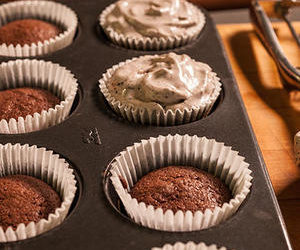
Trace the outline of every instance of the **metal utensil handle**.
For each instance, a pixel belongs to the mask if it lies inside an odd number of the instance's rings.
[[[300,3],[286,0],[281,2],[271,1],[253,1],[250,8],[251,19],[254,26],[260,38],[267,49],[272,56],[276,63],[278,69],[285,81],[285,83],[294,88],[300,89],[300,73],[298,69],[291,64],[285,55],[280,44],[270,21],[268,15],[276,17],[283,18],[287,13],[289,7],[298,5]],[[264,7],[268,12],[267,16]],[[262,6],[261,3],[263,4],[264,8]]]

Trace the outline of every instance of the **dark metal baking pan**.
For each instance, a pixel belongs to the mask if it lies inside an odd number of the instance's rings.
[[[80,89],[76,106],[70,117],[60,124],[44,130],[26,134],[14,135],[0,135],[0,143],[18,143],[36,145],[53,150],[69,161],[76,170],[80,184],[80,194],[77,202],[67,218],[61,225],[37,237],[17,242],[1,244],[2,249],[103,249],[128,249],[132,250],[149,249],[169,243],[193,241],[197,243],[203,241],[208,244],[214,243],[220,246],[225,246],[229,249],[291,249],[283,219],[255,137],[248,118],[222,44],[214,24],[206,11],[206,25],[198,39],[189,45],[173,50],[178,53],[186,53],[195,59],[209,64],[221,79],[223,86],[222,96],[212,113],[204,119],[184,125],[169,127],[144,126],[127,122],[115,115],[99,92],[98,80],[106,70],[115,64],[130,58],[145,54],[154,54],[158,52],[148,52],[128,50],[112,45],[98,26],[97,18],[100,12],[113,1],[106,0],[91,0],[87,1],[71,0],[61,0],[77,13],[80,21],[77,36],[70,46],[47,56],[39,57],[40,59],[53,61],[65,66],[74,73],[80,84]],[[142,139],[175,133],[203,136],[217,140],[231,146],[247,159],[253,174],[253,184],[249,196],[234,216],[217,226],[200,231],[180,233],[162,232],[141,227],[116,211],[106,198],[103,185],[103,174],[109,162],[123,149]],[[0,63],[13,59],[5,57],[0,57]]]

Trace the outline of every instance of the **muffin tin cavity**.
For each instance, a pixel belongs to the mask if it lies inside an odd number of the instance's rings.
[[[222,143],[202,137],[183,135],[185,136],[177,135],[174,136],[168,135],[141,141],[121,152],[109,165],[111,177],[110,178],[127,212],[136,223],[155,229],[167,231],[192,231],[204,229],[219,224],[234,214],[250,191],[251,182],[252,178],[250,174],[249,166],[237,152],[233,151]],[[194,212],[177,210],[177,212],[169,210],[163,212],[161,208],[155,208],[142,202],[138,202],[128,193],[135,183],[145,175],[154,170],[166,166],[191,166],[207,172],[217,177],[230,188],[232,194],[232,198],[228,203],[224,203],[221,207],[215,207],[213,210],[207,209],[203,212],[199,210]],[[105,188],[108,183],[104,183]],[[108,199],[112,202],[112,197]]]
[[[133,1],[129,2],[122,0],[107,6],[99,16],[99,23],[108,37],[114,44],[130,49],[149,51],[172,49],[185,45],[195,40],[205,25],[205,17],[201,10],[192,4],[182,0],[167,0],[163,2],[153,1]]]
[[[40,41],[30,44],[21,45],[19,44],[15,45],[11,44],[0,44],[0,55],[12,57],[29,57],[48,54],[61,49],[71,44],[74,38],[76,32],[78,21],[77,16],[73,10],[63,4],[49,1],[17,1],[9,3],[0,6],[0,27],[10,22],[22,19],[37,19],[46,21],[53,24],[62,29],[60,33],[54,37],[44,41]]]
[[[47,219],[42,219],[37,222],[31,222],[26,225],[22,223],[17,226],[16,230],[14,230],[10,227],[4,230],[0,226],[0,242],[7,242],[27,239],[43,233],[55,227],[61,223],[67,215],[74,199],[77,188],[75,176],[72,169],[69,166],[67,162],[58,155],[53,153],[52,151],[48,151],[44,148],[39,148],[34,146],[15,144],[7,144],[3,145],[0,145],[0,158],[1,162],[0,169],[1,176],[18,175],[29,175],[42,180],[50,185],[59,195],[61,199],[61,205],[55,209],[55,212],[50,214]]]
[[[8,120],[2,119],[0,122],[0,132],[9,134],[24,133],[40,130],[57,124],[64,120],[69,114],[73,104],[78,88],[78,84],[73,74],[68,70],[60,65],[49,62],[34,60],[27,60],[18,60],[0,64],[0,89],[3,90],[25,87],[45,89],[60,99],[60,102],[47,110],[42,110],[41,113],[35,113],[26,115],[26,117],[11,118]],[[24,108],[21,105],[20,109]],[[25,102],[23,105],[27,105]]]
[[[177,243],[173,245],[169,244],[166,244],[162,247],[161,248],[157,247],[152,248],[151,250],[226,250],[225,246],[220,248],[214,244],[209,246],[202,242],[198,244],[195,243],[190,241],[186,243],[178,242]]]
[[[149,124],[159,126],[165,126],[178,125],[192,122],[207,116],[210,112],[220,94],[222,85],[217,75],[207,64],[195,61],[187,55],[180,55],[172,53],[160,55],[149,55],[131,59],[114,66],[107,71],[99,81],[99,86],[101,91],[109,104],[116,113],[133,123]]]

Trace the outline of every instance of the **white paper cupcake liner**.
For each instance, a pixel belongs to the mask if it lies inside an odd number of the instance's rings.
[[[113,43],[118,45],[129,49],[144,50],[164,50],[171,49],[185,45],[196,39],[202,30],[205,24],[205,16],[200,9],[191,3],[186,3],[192,8],[197,8],[201,17],[201,21],[194,30],[191,35],[187,35],[177,36],[165,38],[160,38],[154,37],[156,38],[144,37],[145,38],[123,35],[125,34],[118,33],[110,27],[106,28],[106,16],[115,8],[115,4],[110,5],[100,14],[99,19],[100,26],[101,26],[108,37]]]
[[[40,60],[30,60],[26,59],[24,60],[19,60],[6,62],[0,64],[0,90],[22,87],[31,87],[42,88],[48,90],[61,99],[61,102],[53,108],[37,113],[16,119],[12,118],[8,121],[3,118],[0,122],[0,133],[10,134],[25,133],[43,129],[52,126],[61,122],[68,116],[75,98],[78,86],[77,81],[72,73],[65,68],[57,64]]]
[[[250,191],[251,182],[252,178],[250,174],[249,165],[245,162],[243,157],[239,156],[237,151],[234,151],[223,143],[219,143],[214,140],[203,137],[184,135],[185,136],[177,135],[173,136],[169,135],[140,141],[119,154],[110,164],[111,181],[127,212],[132,219],[137,223],[150,228],[166,231],[194,231],[214,226],[224,221],[235,213]],[[149,172],[158,168],[173,165],[193,166],[206,171],[221,179],[231,190],[233,197],[229,203],[224,203],[222,207],[216,207],[214,210],[206,209],[204,213],[200,211],[193,213],[190,211],[184,212],[180,210],[174,214],[170,209],[165,212],[160,208],[155,209],[151,206],[132,198],[128,192],[138,180]],[[127,182],[128,190],[124,188],[120,180],[120,175]]]
[[[185,244],[180,242],[178,242],[173,245],[167,244],[165,245],[161,248],[155,247],[150,250],[226,250],[226,248],[224,247],[219,248],[215,245],[212,245],[208,246],[204,243],[195,244],[194,242],[189,242]]]
[[[296,165],[299,165],[300,167],[300,131],[295,135],[294,142],[294,148],[296,161]]]
[[[67,215],[76,193],[76,180],[72,170],[67,162],[58,155],[53,153],[53,151],[49,151],[44,148],[37,148],[37,146],[33,146],[16,144],[14,145],[10,144],[0,145],[0,177],[19,174],[32,176],[42,180],[50,185],[60,195],[62,202],[60,207],[55,210],[55,213],[49,214],[48,219],[41,219],[38,223],[32,222],[26,225],[23,223],[18,225],[16,230],[14,230],[10,227],[4,231],[0,225],[0,242],[7,242],[27,239],[43,233],[57,226],[64,220]]]
[[[1,5],[0,6],[0,27],[12,21],[29,18],[34,18],[50,22],[64,28],[64,31],[54,38],[48,40],[22,46],[19,44],[15,46],[11,44],[0,44],[0,55],[14,57],[30,57],[47,54],[61,49],[71,44],[74,38],[78,24],[78,20],[75,12],[66,6],[59,3],[48,1],[17,1]]]
[[[144,56],[133,58],[120,63],[107,70],[99,81],[100,85],[99,86],[101,91],[109,104],[113,110],[124,118],[132,122],[160,126],[170,126],[183,124],[195,121],[207,116],[210,112],[213,106],[218,98],[220,94],[222,85],[216,73],[211,72],[213,78],[216,86],[211,96],[207,100],[197,107],[171,110],[172,109],[164,110],[155,110],[141,106],[142,105],[135,105],[118,100],[113,96],[110,93],[107,87],[108,82],[116,70],[124,65],[143,57]],[[158,57],[160,55],[155,55]]]

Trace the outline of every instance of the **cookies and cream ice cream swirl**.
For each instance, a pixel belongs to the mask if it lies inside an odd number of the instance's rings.
[[[107,84],[107,87],[111,95],[117,100],[135,105],[140,105],[147,108],[164,109],[190,108],[199,106],[207,101],[211,96],[219,84],[219,80],[216,75],[207,64],[195,61],[186,55],[178,55],[173,53],[158,55],[149,55],[138,58],[118,68],[113,74]]]
[[[119,0],[111,12],[107,15],[105,24],[106,28],[111,28],[116,32],[124,35],[136,37],[156,37],[160,38],[174,36],[192,35],[199,27],[197,26],[203,26],[203,22],[204,17],[201,11],[196,7],[184,0]]]

